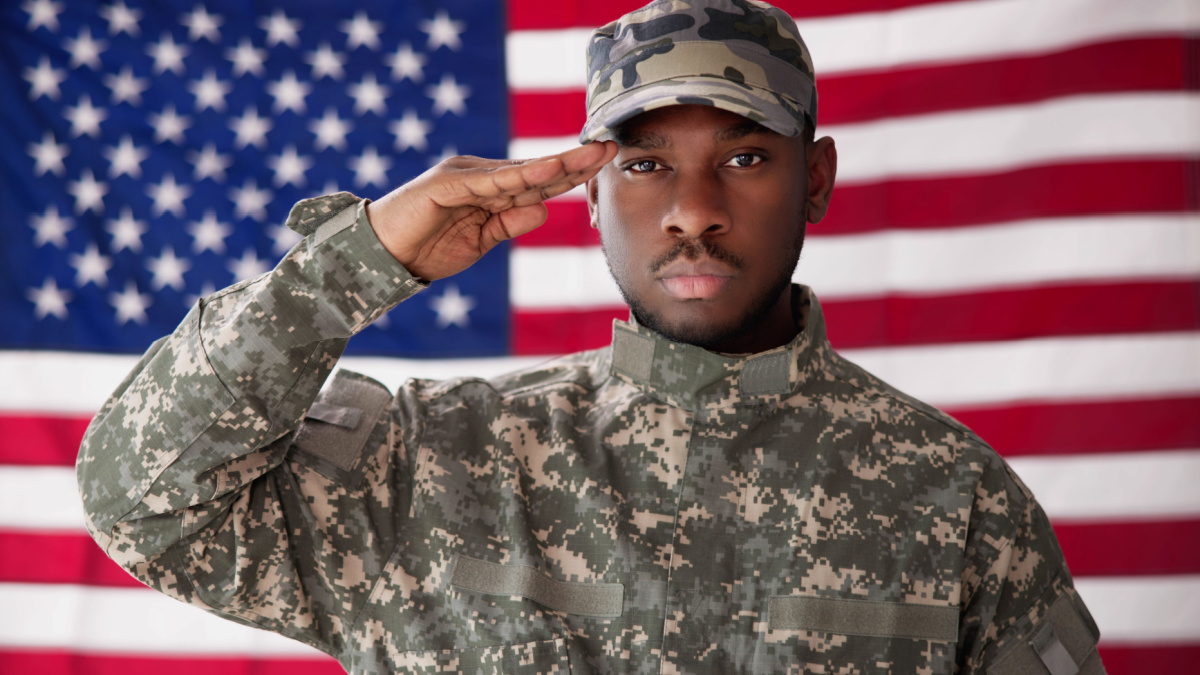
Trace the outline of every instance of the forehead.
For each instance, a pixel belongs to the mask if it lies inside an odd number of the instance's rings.
[[[775,137],[782,140],[786,137],[738,114],[704,105],[685,104],[660,108],[642,113],[619,125],[612,132],[612,137],[621,147],[659,147],[672,144],[674,138],[682,135],[709,134],[718,142],[738,140],[750,136]]]

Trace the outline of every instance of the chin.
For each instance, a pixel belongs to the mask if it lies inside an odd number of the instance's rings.
[[[740,318],[722,321],[702,316],[691,316],[671,318],[649,311],[639,303],[629,302],[631,313],[639,324],[656,332],[672,341],[694,345],[707,349],[711,349],[741,336],[745,331],[746,322]]]

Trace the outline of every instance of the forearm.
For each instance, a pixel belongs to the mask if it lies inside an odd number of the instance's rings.
[[[136,547],[139,556],[155,555],[183,535],[180,520],[162,515],[177,514],[238,490],[282,462],[282,450],[270,445],[296,427],[338,359],[347,339],[398,302],[422,288],[378,243],[360,205],[344,199],[298,204],[288,223],[310,226],[311,232],[270,274],[234,285],[198,304],[174,333],[156,344],[96,416],[83,442],[77,468],[90,531],[107,548],[118,524],[126,522],[122,548]],[[190,522],[192,531],[204,523]],[[201,507],[193,515],[211,512]]]

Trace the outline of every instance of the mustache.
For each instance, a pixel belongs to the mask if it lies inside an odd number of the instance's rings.
[[[714,241],[707,239],[679,239],[670,250],[650,262],[650,272],[655,275],[663,268],[670,264],[680,257],[692,261],[707,257],[716,261],[724,263],[738,270],[742,269],[744,263],[739,257],[725,249]]]

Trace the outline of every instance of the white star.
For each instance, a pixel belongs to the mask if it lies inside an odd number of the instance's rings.
[[[41,26],[45,26],[52,31],[57,31],[59,27],[58,14],[63,11],[63,5],[49,0],[27,0],[21,8],[31,16],[26,30],[32,32]]]
[[[35,173],[40,176],[47,172],[62,176],[65,170],[63,160],[69,153],[67,144],[56,144],[52,131],[46,130],[42,142],[38,144],[30,144],[28,152],[35,160]]]
[[[232,89],[232,84],[217,79],[214,71],[209,69],[201,80],[189,82],[188,90],[196,97],[196,110],[200,111],[210,108],[218,112],[224,112],[226,105],[225,97]]]
[[[52,315],[59,319],[65,320],[68,314],[66,303],[71,300],[72,295],[69,291],[58,288],[54,278],[47,277],[41,288],[29,288],[26,296],[35,306],[35,317],[40,320],[47,316]]]
[[[372,50],[377,50],[380,44],[379,34],[383,29],[383,22],[372,22],[363,10],[355,13],[353,20],[340,22],[340,30],[348,34],[347,49],[352,50],[360,46],[366,46]]]
[[[314,80],[327,76],[338,81],[344,77],[344,69],[345,57],[333,51],[328,43],[322,43],[316,52],[312,52],[305,56],[305,61],[312,66],[312,76]]]
[[[185,285],[183,274],[191,268],[191,263],[185,259],[177,258],[172,248],[166,246],[158,258],[149,258],[147,262],[153,277],[151,284],[154,290],[160,290],[166,287],[170,287],[178,291],[184,291]]]
[[[226,250],[225,239],[233,232],[231,227],[218,221],[214,211],[208,209],[203,220],[189,226],[188,230],[194,240],[193,245],[193,252],[198,254],[206,250],[210,250],[219,255],[223,255]]]
[[[272,47],[281,43],[294,47],[299,41],[298,32],[302,26],[299,20],[289,19],[279,8],[269,17],[264,17],[259,20],[259,26],[267,32],[267,46]]]
[[[141,106],[141,95],[149,86],[144,79],[135,77],[130,65],[125,65],[119,75],[109,74],[105,76],[105,83],[110,89],[113,106],[126,101],[135,106]]]
[[[53,69],[48,57],[43,55],[36,68],[27,67],[23,77],[31,84],[30,99],[35,100],[44,95],[53,100],[58,100],[60,96],[59,86],[67,77],[66,72]]]
[[[109,34],[114,35],[125,32],[134,37],[138,36],[140,32],[138,22],[141,16],[141,10],[128,8],[122,0],[118,0],[114,5],[103,7],[98,12],[109,24]]]
[[[328,108],[322,119],[310,121],[308,127],[316,136],[315,150],[319,151],[331,147],[341,152],[346,146],[345,136],[349,133],[350,127],[349,123],[339,118],[334,108]]]
[[[75,199],[75,214],[82,214],[89,211],[103,213],[103,197],[109,191],[106,184],[96,180],[91,168],[86,168],[79,181],[72,181],[68,183],[68,191]]]
[[[96,40],[92,37],[90,28],[85,27],[80,30],[78,37],[74,39],[69,39],[64,42],[64,47],[71,55],[70,67],[75,68],[85,64],[94,70],[99,70],[101,66],[100,55],[107,47],[107,43],[102,40]]]
[[[430,158],[428,162],[429,166],[432,167],[459,154],[455,145],[448,145],[443,148],[442,153],[438,156]]]
[[[269,93],[274,99],[273,111],[277,114],[287,110],[291,110],[299,114],[304,114],[306,110],[305,98],[311,90],[311,85],[298,80],[294,72],[289,70],[284,75],[281,80],[268,83],[266,87]]]
[[[426,57],[413,51],[409,43],[403,43],[395,54],[389,56],[388,63],[392,70],[392,77],[400,82],[407,78],[415,82],[421,82],[424,78],[423,67],[426,63]]]
[[[470,296],[461,295],[456,285],[451,284],[446,289],[443,295],[434,297],[430,300],[430,304],[437,315],[436,322],[439,328],[445,328],[451,325],[467,328],[469,324],[468,312],[475,307],[476,301]]]
[[[355,99],[354,112],[360,116],[368,111],[381,115],[386,114],[386,106],[385,101],[389,93],[388,87],[379,84],[374,73],[368,73],[362,82],[348,86],[350,96]]]
[[[94,107],[89,97],[81,97],[76,107],[65,109],[64,116],[71,122],[71,133],[73,137],[85,136],[100,136],[100,124],[107,118],[108,114],[104,109]]]
[[[230,126],[236,132],[235,148],[240,149],[250,145],[261,148],[266,144],[266,135],[271,129],[271,124],[269,118],[260,118],[256,108],[249,107],[244,110],[242,117],[231,119]]]
[[[295,145],[289,145],[282,155],[268,157],[267,164],[275,172],[274,185],[278,187],[287,184],[292,184],[302,188],[306,182],[305,173],[313,164],[313,158],[298,155]]]
[[[464,22],[451,20],[445,11],[439,11],[432,21],[424,19],[420,24],[420,30],[429,34],[427,49],[431,52],[442,46],[446,46],[452,50],[459,50],[461,46],[460,34],[467,29]]]
[[[395,147],[400,153],[412,147],[422,153],[428,148],[427,136],[431,131],[433,127],[431,123],[420,119],[412,109],[407,109],[400,120],[395,120],[390,123],[389,129],[396,137]]]
[[[43,216],[33,216],[32,226],[35,231],[34,246],[39,247],[48,243],[60,248],[67,247],[66,233],[74,227],[71,219],[60,216],[56,205],[50,205]]]
[[[152,302],[151,296],[138,293],[134,280],[128,280],[125,289],[122,293],[113,293],[109,295],[109,300],[116,310],[116,321],[121,324],[130,322],[143,323],[147,320],[146,309]]]
[[[188,15],[179,22],[189,28],[189,40],[196,41],[202,38],[214,43],[219,42],[220,38],[219,28],[223,23],[223,18],[219,15],[208,13],[204,6],[199,5]]]
[[[91,242],[83,254],[74,254],[70,256],[71,265],[76,269],[76,285],[81,288],[89,283],[93,283],[100,288],[107,284],[107,274],[113,264],[110,258],[101,254],[96,243]]]
[[[170,34],[164,33],[159,42],[148,46],[147,51],[154,61],[154,74],[161,74],[169,70],[178,75],[184,75],[184,69],[183,59],[187,52],[187,46],[176,44]]]
[[[264,69],[263,65],[266,58],[266,51],[254,47],[248,38],[243,37],[237,48],[226,49],[226,58],[233,63],[233,76],[238,77],[244,74],[249,73],[257,76],[261,75]]]
[[[433,114],[439,117],[449,111],[459,116],[463,116],[466,112],[465,100],[470,96],[470,88],[465,85],[458,85],[453,75],[448,73],[443,75],[439,84],[431,86],[426,89],[426,95],[434,99]]]
[[[189,152],[188,161],[194,166],[194,180],[199,181],[210,177],[219,182],[225,182],[225,171],[232,163],[232,159],[227,156],[219,154],[213,144],[209,142],[199,154],[194,150]]]
[[[256,277],[271,270],[267,262],[258,258],[256,252],[251,248],[245,250],[240,259],[231,259],[228,264],[228,269],[232,272],[234,279],[239,281]]]
[[[359,186],[374,184],[387,187],[387,171],[392,163],[390,158],[380,156],[374,147],[368,147],[361,156],[349,160],[350,167],[355,173],[355,183]]]
[[[108,230],[113,239],[112,248],[114,253],[126,249],[138,254],[142,249],[141,237],[147,230],[146,225],[134,218],[130,207],[124,207],[119,219],[108,223]]]
[[[147,185],[147,193],[154,202],[153,209],[154,216],[160,216],[168,212],[180,217],[186,217],[186,209],[183,201],[191,195],[192,190],[190,186],[178,184],[174,178],[173,174],[165,174],[160,183]]]
[[[282,224],[276,224],[270,228],[268,234],[273,240],[272,251],[276,254],[282,256],[303,239],[301,235]]]
[[[110,178],[115,178],[126,174],[136,179],[142,176],[141,165],[149,155],[149,151],[143,148],[139,148],[134,145],[131,137],[127,133],[117,147],[105,147],[103,153],[110,163],[109,172]]]
[[[246,179],[242,188],[231,188],[230,197],[235,203],[235,217],[240,218],[250,217],[260,221],[265,220],[267,216],[265,207],[270,201],[272,195],[268,189],[258,189],[256,182],[251,179]]]
[[[155,129],[155,142],[170,141],[180,145],[184,144],[184,133],[191,125],[190,117],[178,115],[173,103],[165,108],[161,114],[149,114],[150,123]]]

